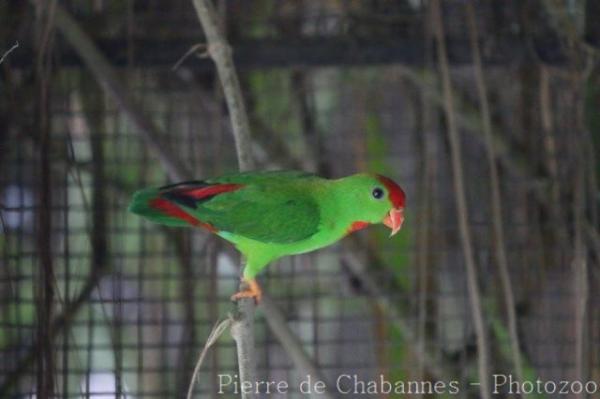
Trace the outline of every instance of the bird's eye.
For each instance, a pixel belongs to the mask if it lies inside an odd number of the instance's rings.
[[[382,189],[378,187],[376,188],[374,188],[372,192],[372,196],[376,199],[380,199],[383,198],[384,193],[383,189]]]

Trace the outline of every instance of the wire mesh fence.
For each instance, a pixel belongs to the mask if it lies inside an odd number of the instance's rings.
[[[390,240],[383,227],[373,226],[321,251],[279,260],[258,277],[324,378],[324,384],[335,397],[479,396],[477,367],[479,354],[455,202],[450,148],[428,2],[221,1],[217,3],[232,45],[252,123],[253,155],[261,169],[301,168],[336,178],[364,170],[390,175],[404,187],[408,197],[406,227]],[[17,37],[20,45],[1,65],[0,195],[2,231],[0,238],[0,397],[120,398],[185,397],[197,357],[215,323],[232,311],[230,296],[238,289],[239,256],[230,245],[201,229],[161,228],[126,211],[134,190],[171,181],[161,159],[150,146],[131,115],[96,79],[52,21],[52,4],[1,4],[3,48]],[[517,4],[476,3],[500,171],[502,214],[523,376],[539,397],[557,397],[564,380],[571,396],[596,396],[600,390],[598,266],[600,246],[598,216],[598,73],[594,31],[588,19],[595,12],[593,2],[565,2],[561,7],[528,1]],[[120,84],[155,130],[161,148],[199,179],[237,170],[236,157],[224,99],[210,61],[193,55],[171,68],[190,47],[204,39],[190,1],[61,2],[113,67]],[[499,383],[496,397],[513,397],[515,389],[528,394],[529,384],[517,381],[504,292],[495,256],[499,243],[493,233],[489,169],[462,1],[443,2],[466,181],[466,195],[486,331],[490,344],[490,380]],[[317,396],[319,383],[298,369],[266,323],[259,305],[255,327],[261,396],[293,398]],[[210,351],[195,383],[195,397],[225,398],[241,396],[235,345],[226,333]]]

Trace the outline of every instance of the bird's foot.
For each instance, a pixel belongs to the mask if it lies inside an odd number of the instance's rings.
[[[255,279],[241,279],[246,283],[248,288],[237,293],[231,296],[231,301],[236,301],[243,298],[253,298],[257,304],[260,303],[262,296],[262,291],[259,285]]]

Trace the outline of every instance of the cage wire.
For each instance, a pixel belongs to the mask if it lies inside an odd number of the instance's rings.
[[[408,192],[407,222],[400,234],[388,240],[383,227],[372,227],[319,252],[281,259],[264,271],[258,279],[286,317],[286,321],[338,397],[386,397],[385,393],[368,391],[367,381],[458,381],[458,397],[477,397],[477,350],[454,197],[448,147],[427,1],[319,2],[315,1],[218,1],[235,56],[252,122],[254,155],[261,169],[302,168],[337,178],[365,169],[392,176]],[[23,2],[1,5],[3,44],[18,36],[21,46],[6,59],[2,68],[0,195],[2,221],[0,275],[0,396],[19,398],[150,398],[185,397],[196,359],[215,323],[233,309],[229,297],[237,290],[239,256],[228,244],[202,230],[158,227],[126,211],[134,190],[169,182],[166,171],[121,107],[105,92],[59,32],[50,39],[50,81],[42,81],[36,71],[40,22],[32,5]],[[561,41],[567,21],[580,37],[594,32],[587,21],[594,2],[566,2],[563,9],[542,2],[540,13],[531,13],[536,2],[500,3],[483,1],[475,3],[496,135],[511,146],[500,149],[501,186],[506,247],[525,379],[548,381],[575,380],[583,376],[600,390],[598,256],[581,223],[598,233],[597,195],[593,158],[598,156],[597,111],[583,127],[578,119],[583,89],[562,76],[578,66]],[[236,155],[223,97],[211,62],[192,55],[175,70],[171,68],[191,46],[204,40],[191,1],[66,2],[61,2],[113,65],[124,88],[161,132],[159,144],[202,179],[236,170]],[[490,181],[485,145],[474,116],[478,101],[462,1],[443,1],[453,83],[460,99],[461,137],[469,213],[493,373],[514,374],[504,296],[495,259],[497,247],[491,224]],[[287,381],[290,390],[268,397],[297,398],[308,396],[297,389],[307,376],[294,365],[265,322],[259,306],[255,323],[258,377],[264,381]],[[234,341],[227,333],[213,346],[194,386],[195,398],[234,398],[238,371]],[[550,198],[549,207],[534,194],[540,186]],[[597,68],[589,76],[589,88],[598,87]],[[43,105],[39,87],[48,87],[48,103]],[[523,14],[530,31],[521,33]],[[497,396],[510,396],[505,385]]]

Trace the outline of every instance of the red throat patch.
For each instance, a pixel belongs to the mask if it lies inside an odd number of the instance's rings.
[[[347,231],[347,234],[350,234],[356,231],[361,230],[369,226],[370,223],[362,221],[356,221],[351,224]]]
[[[404,192],[400,186],[391,179],[381,175],[377,175],[377,179],[387,188],[388,192],[388,197],[392,204],[394,208],[398,209],[400,208],[404,208],[405,204],[405,199],[406,197]]]

